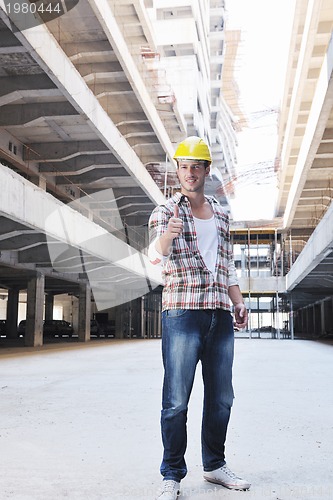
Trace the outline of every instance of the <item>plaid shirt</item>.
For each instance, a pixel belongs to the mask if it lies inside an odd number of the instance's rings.
[[[149,255],[152,264],[157,265],[163,261],[163,275],[164,286],[162,298],[162,309],[215,309],[220,308],[230,310],[230,303],[228,293],[229,286],[238,284],[230,241],[229,222],[228,215],[224,213],[219,203],[212,197],[205,196],[211,206],[214,213],[217,230],[218,242],[218,249],[215,272],[216,276],[207,268],[198,248],[197,237],[192,213],[189,201],[182,193],[178,192],[163,205],[156,207],[151,214],[149,221],[149,228],[150,248]],[[173,216],[175,203],[179,206],[179,216],[183,221],[183,233],[173,240],[172,251],[168,257],[164,258],[155,250],[155,242],[166,230],[169,219]]]

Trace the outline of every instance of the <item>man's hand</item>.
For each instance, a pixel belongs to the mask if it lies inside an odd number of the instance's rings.
[[[240,302],[235,305],[234,308],[235,322],[235,326],[236,326],[241,329],[246,327],[248,320],[248,313],[244,303]]]
[[[179,218],[179,208],[177,204],[175,204],[174,209],[174,215],[169,220],[166,232],[164,233],[167,238],[172,240],[181,234],[183,230],[183,223],[182,219]]]
[[[172,249],[173,240],[181,234],[183,230],[183,221],[179,217],[179,207],[175,204],[174,208],[174,212],[173,216],[169,219],[168,223],[167,228],[163,235],[156,241],[155,246],[156,250],[162,255],[167,256],[171,253]]]

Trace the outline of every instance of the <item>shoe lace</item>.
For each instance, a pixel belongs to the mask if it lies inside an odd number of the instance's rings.
[[[236,479],[240,479],[225,465],[221,468],[225,474],[229,477],[234,480]]]
[[[173,493],[177,488],[177,483],[173,480],[165,480],[164,483],[164,492]]]

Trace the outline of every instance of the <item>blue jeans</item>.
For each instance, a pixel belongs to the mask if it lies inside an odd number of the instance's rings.
[[[231,313],[222,309],[212,310],[189,310],[177,309],[162,312],[162,352],[164,368],[164,376],[162,400],[161,425],[162,438],[164,449],[163,459],[160,470],[164,478],[179,481],[184,478],[187,472],[186,462],[184,458],[187,444],[187,418],[188,404],[193,384],[197,363],[201,359],[204,388],[204,396],[201,438],[203,467],[205,471],[212,471],[226,464],[224,451],[227,429],[234,396],[232,384],[232,369],[234,349],[234,340],[233,323]]]

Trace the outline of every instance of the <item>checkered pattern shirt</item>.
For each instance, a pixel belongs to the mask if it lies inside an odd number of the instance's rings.
[[[212,197],[205,196],[207,200],[211,205],[216,222],[218,241],[218,252],[216,261],[215,276],[206,266],[198,248],[197,237],[192,213],[189,201],[182,193],[177,193],[164,205],[160,205],[153,210],[149,220],[149,233],[150,243],[149,257],[152,264],[157,265],[163,263],[162,275],[164,283],[162,298],[162,309],[215,309],[220,308],[230,310],[230,303],[228,293],[229,286],[238,284],[230,241],[229,222],[228,215],[224,213],[219,203]],[[169,256],[164,258],[155,250],[155,242],[166,231],[169,219],[173,216],[175,203],[179,206],[179,216],[183,221],[183,233],[173,240],[172,250]]]

